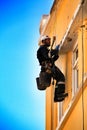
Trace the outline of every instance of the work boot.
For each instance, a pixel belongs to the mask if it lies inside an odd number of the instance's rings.
[[[64,100],[66,96],[67,98],[68,94],[69,93],[62,93],[64,94],[59,94],[54,97],[54,102],[60,102]]]
[[[65,93],[65,84],[58,84],[57,86],[56,84],[55,90],[55,94],[58,94]]]
[[[56,85],[54,96],[54,102],[60,102],[64,100],[67,95],[68,97],[68,93],[65,93],[65,84],[64,83],[60,83]]]

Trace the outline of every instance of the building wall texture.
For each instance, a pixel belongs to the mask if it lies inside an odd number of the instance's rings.
[[[87,109],[86,111],[87,105],[87,57],[87,8],[87,0],[84,0],[84,4],[80,4],[83,2],[80,0],[55,0],[51,9],[50,13],[50,17],[44,29],[45,30],[41,32],[41,35],[46,34],[50,36],[52,38],[55,34],[56,36],[56,41],[54,46],[59,45],[57,44],[62,43],[62,46],[60,52],[60,56],[56,64],[61,70],[64,74],[66,78],[66,91],[68,92],[68,96],[62,103],[62,113],[60,121],[59,119],[59,103],[54,103],[53,99],[54,95],[54,90],[55,86],[51,85],[46,91],[46,130],[82,130],[84,126],[84,130],[87,130],[87,122],[86,124],[87,118]],[[74,87],[75,87],[73,82],[75,81],[76,83],[76,79],[73,80],[73,58],[74,48],[77,43],[78,51],[78,62],[77,66],[78,70],[78,85],[77,89],[75,93],[73,91]]]

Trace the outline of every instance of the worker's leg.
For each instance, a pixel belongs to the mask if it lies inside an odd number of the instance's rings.
[[[56,79],[56,83],[54,96],[54,100],[55,102],[58,101],[63,101],[66,96],[65,91],[65,77],[63,73],[59,70],[59,67],[58,69],[55,65],[53,68],[53,78]]]
[[[65,76],[64,75],[59,68],[58,68],[54,65],[52,69],[53,78],[58,82],[65,82]]]

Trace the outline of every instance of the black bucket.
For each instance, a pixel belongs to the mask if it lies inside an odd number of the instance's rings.
[[[40,72],[39,77],[36,78],[37,86],[38,89],[40,90],[44,90],[48,87],[50,86],[51,80],[51,74],[50,74],[46,72]]]
[[[36,78],[37,88],[40,90],[44,90],[48,87],[46,86],[44,86],[44,85],[40,83],[39,78],[39,77]]]

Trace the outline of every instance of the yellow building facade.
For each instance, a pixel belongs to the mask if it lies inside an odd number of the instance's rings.
[[[54,45],[54,47],[59,44],[61,44],[60,56],[58,60],[57,59],[56,64],[64,74],[66,79],[66,92],[68,92],[68,95],[63,102],[60,102],[54,103],[54,92],[55,84],[53,87],[53,85],[47,88],[46,91],[46,130],[87,130],[87,79],[87,0],[54,0],[51,10],[49,15],[43,15],[42,19],[40,23],[40,35],[44,35],[45,34],[49,35],[52,38],[55,34],[56,38],[56,41]]]

